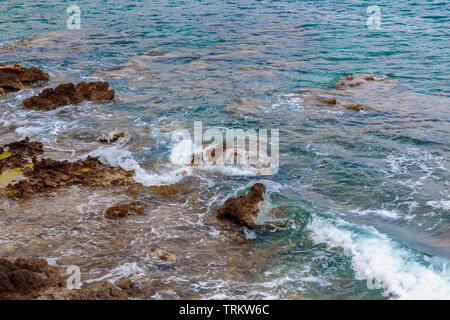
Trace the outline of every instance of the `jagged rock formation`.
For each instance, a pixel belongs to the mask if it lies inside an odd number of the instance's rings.
[[[8,91],[17,91],[25,89],[25,86],[34,83],[38,81],[49,81],[50,77],[48,73],[45,73],[41,70],[35,67],[27,68],[23,67],[18,64],[11,66],[6,66],[0,65],[0,95]]]

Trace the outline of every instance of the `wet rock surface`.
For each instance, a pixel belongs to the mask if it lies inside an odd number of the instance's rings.
[[[332,89],[305,88],[294,91],[295,94],[299,94],[304,105],[314,107],[319,106],[325,110],[330,107],[334,111],[344,110],[355,111],[368,111],[383,106],[380,104],[372,105],[374,101],[380,101],[380,95],[392,90],[397,84],[394,80],[377,76],[370,74],[357,74],[353,75],[349,75],[339,78]]]
[[[239,223],[245,226],[250,229],[255,227],[255,221],[258,215],[259,211],[258,204],[262,200],[264,189],[264,184],[258,183],[253,185],[249,192],[245,195],[239,197],[227,199],[221,207],[217,211],[217,216],[219,220],[223,220],[231,222]]]
[[[100,281],[85,283],[78,289],[71,289],[67,288],[64,281],[57,268],[58,267],[48,265],[47,260],[31,258],[29,259],[17,258],[14,263],[6,259],[0,259],[0,300],[21,300],[40,299],[75,300],[124,300],[133,295],[141,294],[139,288],[129,279],[122,279],[117,282],[117,286],[107,281]]]
[[[94,101],[110,100],[114,99],[115,91],[113,90],[109,90],[109,84],[106,82],[89,82],[91,83],[81,82],[76,85],[72,83],[64,83],[59,85],[55,88],[50,88],[46,89],[40,94],[24,100],[22,104],[24,108],[39,111],[46,111],[53,110],[59,107],[72,104],[77,104],[85,100]]]
[[[26,68],[18,64],[10,66],[6,66],[0,65],[0,94],[9,91],[17,91],[25,89],[25,86],[39,81],[50,81],[50,76],[46,73],[36,67]]]
[[[352,104],[344,107],[346,108],[346,109],[354,111],[361,111],[365,110],[362,104],[358,103],[359,104]]]
[[[31,142],[28,137],[23,140],[11,143],[0,147],[0,173],[7,169],[18,168],[23,167],[29,163],[31,158],[39,155],[43,153],[43,143],[36,141]]]

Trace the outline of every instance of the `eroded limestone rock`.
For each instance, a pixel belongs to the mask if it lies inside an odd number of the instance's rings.
[[[217,210],[217,216],[219,220],[226,220],[239,223],[249,228],[254,228],[256,219],[259,213],[258,203],[262,200],[264,189],[264,185],[260,183],[255,183],[247,194],[239,197],[227,199],[221,207]]]

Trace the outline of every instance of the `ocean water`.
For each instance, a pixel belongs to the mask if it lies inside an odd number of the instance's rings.
[[[47,151],[56,157],[74,159],[94,154],[107,163],[136,171],[136,180],[146,185],[181,184],[190,192],[177,199],[161,200],[147,217],[111,227],[118,234],[120,229],[132,245],[115,252],[77,244],[54,244],[53,250],[24,245],[22,253],[46,257],[63,267],[73,260],[99,260],[93,267],[88,261],[84,270],[103,279],[116,279],[122,275],[162,279],[173,286],[153,298],[195,297],[200,298],[359,299],[407,299],[450,298],[450,173],[450,80],[449,3],[445,1],[319,1],[141,1],[76,1],[81,11],[80,29],[67,29],[67,1],[0,1],[0,63],[40,67],[51,75],[50,88],[61,82],[108,81],[118,96],[114,102],[100,103],[89,102],[44,113],[21,109],[21,101],[43,89],[36,86],[0,99],[0,144],[7,143],[26,136],[44,142]],[[181,160],[191,155],[187,145],[171,140],[171,133],[178,129],[193,130],[194,121],[202,121],[204,128],[280,129],[280,164],[277,174],[259,177],[251,168],[238,168],[184,165]],[[274,223],[280,213],[284,223],[243,232],[247,240],[236,248],[222,239],[227,232],[208,222],[224,199],[245,192],[254,182],[262,182],[267,186],[260,224]],[[88,237],[111,237],[90,214],[116,200],[105,191],[94,193],[72,189],[78,196],[62,192],[53,209],[74,218]],[[154,242],[176,252],[182,261],[160,266],[143,253]],[[337,96],[339,100],[366,105],[366,112],[354,113],[341,108],[320,106],[310,97]],[[338,91],[332,88],[340,77],[354,74],[375,74],[377,81]],[[126,130],[128,138],[113,146],[100,146],[94,139],[113,130]],[[43,197],[24,207],[8,202],[1,203],[5,211],[33,212],[50,201]],[[29,235],[14,227],[3,232],[1,241],[27,242]],[[51,227],[47,220],[39,234],[54,238],[70,229],[67,223]],[[376,5],[380,8],[380,29],[369,29],[367,7]],[[231,100],[247,98],[239,114],[226,112]],[[78,205],[64,210],[64,199],[69,199]],[[246,104],[255,104],[249,113]],[[102,261],[117,254],[117,259]]]

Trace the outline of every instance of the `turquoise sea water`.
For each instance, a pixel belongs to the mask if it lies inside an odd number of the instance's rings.
[[[77,151],[90,148],[90,139],[117,128],[131,132],[134,139],[118,147],[93,150],[105,162],[129,168],[139,167],[138,180],[150,185],[179,182],[179,169],[173,162],[175,145],[170,139],[170,131],[179,128],[192,129],[194,121],[203,121],[204,128],[280,128],[280,168],[276,175],[262,177],[204,169],[189,172],[212,200],[196,207],[199,214],[212,215],[221,201],[258,181],[266,183],[268,209],[278,208],[290,219],[283,227],[256,230],[249,235],[249,241],[256,250],[271,252],[262,268],[238,284],[205,285],[193,279],[188,289],[201,297],[351,299],[419,298],[450,298],[450,230],[449,159],[450,126],[449,109],[450,81],[449,2],[443,1],[298,1],[143,1],[76,1],[81,10],[81,30],[68,30],[66,26],[68,1],[0,1],[0,45],[0,64],[36,65],[51,74],[53,86],[62,81],[107,80],[119,98],[113,103],[84,105],[81,112],[64,111],[45,114],[20,109],[20,100],[33,94],[31,90],[11,95],[1,103],[0,123],[3,143],[15,136],[30,136],[58,149]],[[378,91],[363,87],[359,93],[345,92],[344,97],[372,106],[367,112],[359,113],[317,108],[291,92],[300,88],[330,89],[340,76],[369,73],[395,80],[395,85],[385,85]],[[224,112],[227,103],[237,98],[257,99],[261,107],[258,112],[241,116]],[[381,30],[370,30],[365,23],[369,15],[366,8],[377,4],[381,12]],[[145,262],[136,257],[136,263],[145,269]],[[380,285],[371,287],[367,279]]]

